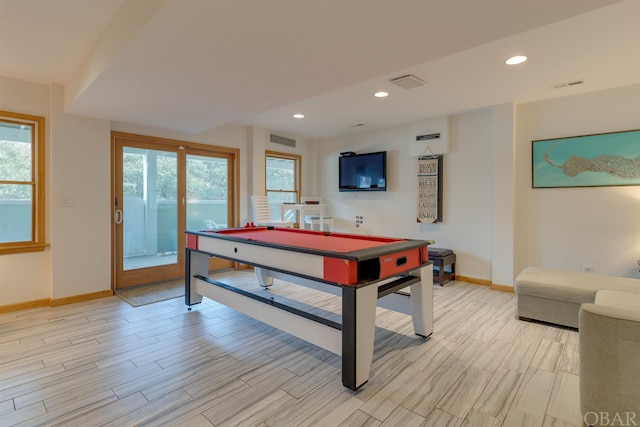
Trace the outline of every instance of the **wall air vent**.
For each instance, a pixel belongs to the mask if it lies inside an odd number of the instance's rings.
[[[271,142],[291,147],[295,147],[297,142],[293,139],[288,138],[280,136],[273,134],[270,135],[270,140]]]
[[[585,79],[580,79],[578,80],[574,80],[572,81],[555,84],[550,87],[553,89],[557,89],[575,86],[584,84],[585,83]]]
[[[405,89],[410,89],[422,86],[427,83],[413,75],[406,75],[392,79],[391,78],[391,82]]]

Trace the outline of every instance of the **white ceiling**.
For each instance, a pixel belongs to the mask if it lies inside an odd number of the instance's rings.
[[[258,126],[289,136],[323,138],[512,102],[521,103],[640,83],[640,0],[155,0],[0,0],[0,75],[44,83],[65,84],[65,109],[69,113],[194,133],[233,122]],[[394,86],[389,79],[410,73],[428,82],[425,86],[408,90]],[[511,68],[503,60],[514,54],[526,54],[530,61]],[[584,78],[583,84],[554,90],[552,85]],[[373,98],[373,92],[386,89],[391,95],[383,99]],[[291,118],[297,112],[307,115],[303,120]]]

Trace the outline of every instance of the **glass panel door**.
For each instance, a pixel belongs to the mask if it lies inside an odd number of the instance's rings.
[[[115,289],[144,284],[182,279],[184,272],[185,229],[198,231],[236,226],[237,220],[235,210],[235,169],[237,154],[235,150],[224,151],[218,147],[196,147],[180,142],[114,132],[112,144],[113,168],[113,234],[114,238],[113,263]],[[210,270],[234,267],[234,263],[218,258],[211,258]]]
[[[194,231],[205,230],[215,230],[234,226],[232,219],[233,208],[232,204],[233,198],[231,192],[233,179],[232,170],[232,156],[222,153],[213,153],[202,150],[186,148],[186,229]],[[212,257],[210,263],[209,270],[215,270],[233,267],[233,263],[220,258]]]
[[[125,147],[123,155],[123,202],[124,206],[123,215],[124,235],[123,270],[129,270],[177,263],[177,230],[178,226],[177,191],[177,154],[163,151]]]
[[[180,228],[179,189],[179,156],[177,151],[161,150],[151,147],[147,144],[133,141],[117,140],[115,157],[116,163],[115,184],[116,190],[114,220],[116,243],[116,287],[121,288],[141,284],[173,279],[181,277],[180,262],[184,256],[179,248],[183,248],[183,232],[179,232]]]
[[[224,158],[187,154],[186,163],[186,187],[187,201],[186,208],[187,230],[194,230],[227,228],[229,224],[229,194],[228,176],[229,172],[228,159]]]

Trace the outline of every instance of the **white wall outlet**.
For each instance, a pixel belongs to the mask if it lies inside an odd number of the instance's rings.
[[[593,273],[593,266],[591,265],[583,265],[583,272]]]

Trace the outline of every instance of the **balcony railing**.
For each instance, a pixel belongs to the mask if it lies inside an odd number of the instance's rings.
[[[147,209],[145,201],[137,197],[127,196],[125,201],[124,218],[125,229],[124,238],[124,257],[139,256],[177,252],[177,203],[173,201],[157,201],[157,209]],[[0,200],[0,242],[31,241],[31,201],[19,200]],[[216,226],[222,228],[227,227],[227,200],[196,200],[188,202],[187,230],[202,230]]]

